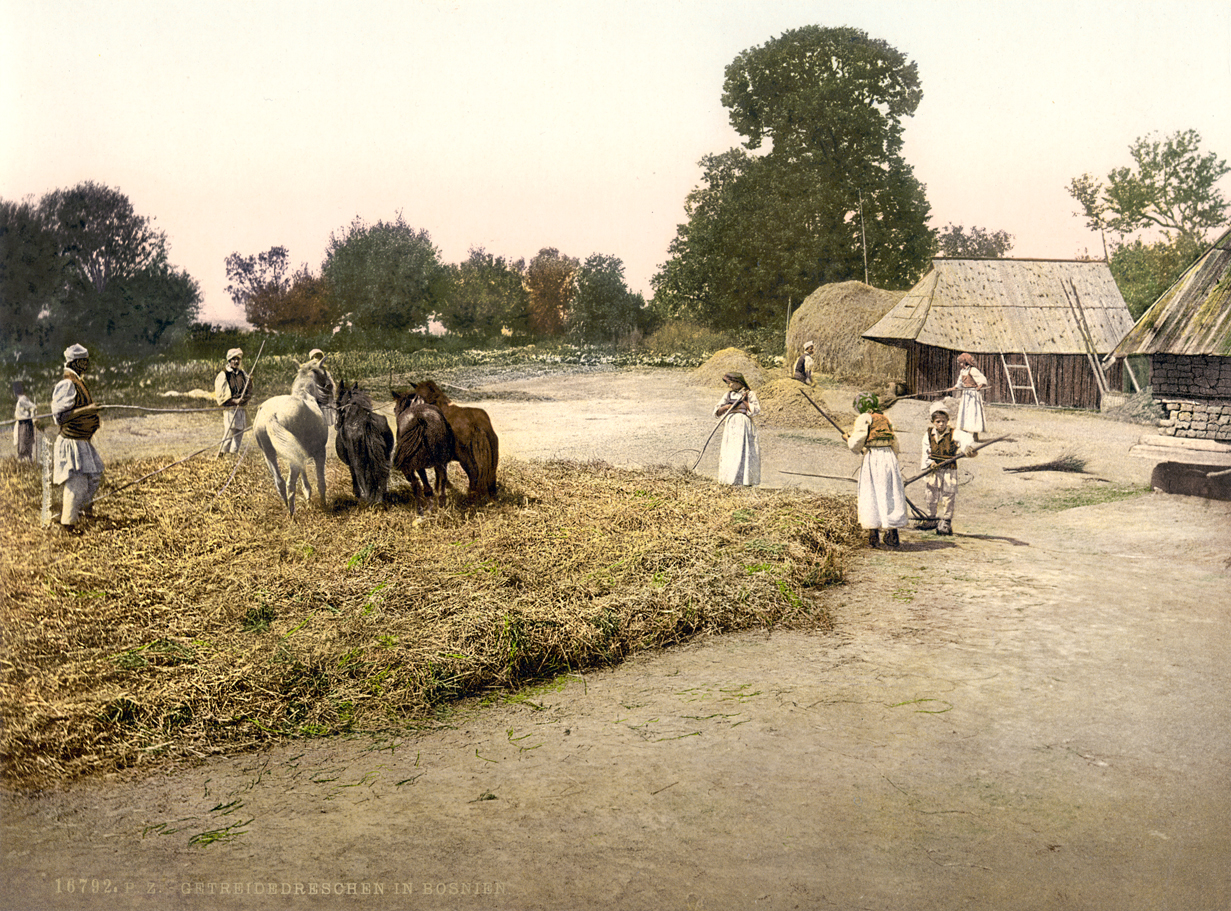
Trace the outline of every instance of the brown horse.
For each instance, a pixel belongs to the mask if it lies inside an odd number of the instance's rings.
[[[495,496],[498,458],[498,439],[488,415],[483,409],[454,405],[434,381],[428,380],[415,385],[414,392],[424,400],[440,409],[452,430],[454,441],[453,460],[460,463],[468,478],[468,497]]]
[[[397,435],[392,460],[393,467],[401,471],[410,483],[418,514],[423,514],[423,487],[427,490],[427,500],[430,509],[432,500],[432,487],[427,480],[427,468],[434,468],[436,504],[440,507],[444,507],[447,484],[447,466],[453,454],[454,440],[450,427],[440,410],[424,401],[412,391],[392,391],[395,404],[395,416]]]

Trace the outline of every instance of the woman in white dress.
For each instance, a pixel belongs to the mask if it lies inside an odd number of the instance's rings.
[[[760,458],[757,431],[752,417],[760,412],[759,402],[755,394],[748,386],[741,373],[728,373],[722,377],[728,386],[728,390],[714,410],[715,416],[726,416],[725,426],[719,460],[718,477],[719,482],[734,485],[755,486],[760,484]]]
[[[974,357],[968,353],[963,353],[958,356],[959,374],[957,382],[951,389],[960,393],[956,424],[956,430],[972,434],[974,440],[978,441],[978,434],[986,430],[986,426],[982,390],[988,387],[988,382],[985,376],[974,364]]]

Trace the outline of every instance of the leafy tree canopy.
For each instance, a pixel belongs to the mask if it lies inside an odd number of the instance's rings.
[[[4,248],[0,255],[4,268],[1,310],[5,318],[4,342],[17,356],[50,357],[71,341],[83,341],[111,354],[138,358],[176,341],[196,318],[202,301],[197,281],[168,263],[166,234],[152,227],[152,219],[137,214],[123,192],[91,181],[50,192],[37,203],[2,204]]]
[[[1195,130],[1179,131],[1160,139],[1155,133],[1140,137],[1129,147],[1134,167],[1118,167],[1109,172],[1107,184],[1087,173],[1072,179],[1067,190],[1081,208],[1075,215],[1084,218],[1087,227],[1100,233],[1109,267],[1132,314],[1139,317],[1204,250],[1207,230],[1226,225],[1230,204],[1215,185],[1231,168],[1213,152],[1201,153],[1201,137]],[[1126,235],[1149,230],[1161,231],[1161,238],[1148,243],[1139,238],[1127,242]]]
[[[464,337],[484,340],[499,336],[506,325],[515,332],[524,332],[527,327],[527,311],[529,296],[524,284],[526,268],[524,259],[511,262],[488,253],[483,247],[470,249],[467,260],[451,269],[453,280],[448,300],[438,314],[445,328]]]
[[[236,305],[244,310],[248,321],[259,328],[269,328],[263,323],[261,312],[253,312],[254,301],[260,296],[267,299],[281,297],[288,289],[290,284],[287,274],[289,263],[289,253],[286,247],[275,246],[259,254],[245,256],[235,252],[226,257],[225,268],[229,284],[225,289]]]
[[[669,249],[670,258],[654,278],[655,309],[666,316],[693,318],[719,329],[778,320],[789,300],[799,301],[822,283],[863,278],[880,287],[910,287],[928,263],[934,246],[925,191],[901,156],[903,118],[912,115],[922,96],[916,66],[888,44],[856,29],[812,26],[784,33],[781,37],[740,54],[727,69],[722,99],[748,149],[771,148],[759,157],[740,149],[704,158],[702,183],[686,198],[687,223],[680,225]]]
[[[611,255],[593,254],[580,267],[577,274],[577,289],[568,320],[569,333],[576,338],[589,342],[612,341],[638,328],[640,313],[644,306],[642,295],[631,292],[626,285],[624,265],[620,259]]]
[[[1208,229],[1226,224],[1229,203],[1215,184],[1231,170],[1226,161],[1212,152],[1200,153],[1201,137],[1195,130],[1187,130],[1159,139],[1154,133],[1138,138],[1129,148],[1136,166],[1116,168],[1109,172],[1107,185],[1087,173],[1071,180],[1068,191],[1081,207],[1087,226],[1095,230],[1109,229],[1121,236],[1150,228],[1202,237]]]
[[[564,329],[570,307],[576,293],[576,279],[580,264],[576,258],[564,256],[557,248],[542,248],[528,264],[525,283],[528,295],[528,320],[530,333],[542,337],[558,336]]]
[[[991,232],[975,225],[968,229],[963,226],[950,224],[940,231],[937,239],[939,255],[951,258],[1003,258],[1012,248],[1013,235],[1003,231]]]
[[[1182,234],[1175,238],[1166,238],[1147,244],[1139,238],[1116,246],[1109,262],[1110,271],[1134,319],[1139,318],[1204,251],[1206,245],[1191,235]]]
[[[400,213],[395,221],[370,225],[358,217],[345,229],[330,236],[322,274],[332,288],[342,312],[349,313],[355,325],[364,329],[415,330],[424,327],[432,314],[442,308],[447,299],[450,277],[427,231],[411,229]]]

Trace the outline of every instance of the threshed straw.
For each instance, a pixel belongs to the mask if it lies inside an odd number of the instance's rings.
[[[0,676],[4,774],[9,788],[36,788],[97,772],[248,749],[280,739],[423,726],[460,696],[510,688],[577,669],[615,664],[630,654],[720,632],[753,627],[825,628],[830,624],[820,589],[839,579],[859,537],[851,499],[726,487],[688,472],[616,470],[600,463],[501,463],[501,496],[483,509],[450,508],[417,523],[406,484],[393,488],[387,508],[360,508],[350,494],[344,466],[332,461],[327,470],[332,506],[306,508],[290,524],[262,466],[244,464],[228,494],[203,514],[199,493],[218,489],[230,465],[213,459],[196,461],[108,501],[81,535],[45,532],[37,524],[38,472],[13,462],[0,465],[0,538],[6,661]],[[148,458],[108,465],[109,478],[139,477],[157,464]]]

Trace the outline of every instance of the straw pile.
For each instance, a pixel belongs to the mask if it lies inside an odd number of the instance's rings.
[[[850,499],[728,488],[688,472],[616,470],[600,463],[502,463],[500,498],[479,510],[452,508],[417,523],[404,481],[392,491],[388,508],[359,509],[344,468],[331,460],[326,473],[333,499],[323,512],[315,499],[290,523],[260,460],[249,456],[221,495],[232,461],[197,459],[97,503],[98,516],[79,537],[38,527],[38,471],[9,462],[0,467],[0,539],[6,657],[0,682],[4,781],[11,788],[34,789],[95,772],[253,748],[275,739],[424,726],[451,699],[615,662],[635,652],[667,646],[695,636],[751,627],[827,628],[829,621],[818,590],[838,580],[860,538]],[[153,459],[110,464],[102,493],[162,466]]]
[[[810,402],[809,398],[843,428],[849,428],[853,424],[855,415],[850,409],[850,403],[853,397],[847,389],[833,388],[809,387],[796,380],[779,378],[770,380],[757,390],[758,400],[762,410],[757,422],[767,427],[816,428],[832,431],[832,427]]]
[[[719,398],[726,389],[726,385],[722,378],[724,374],[731,372],[742,374],[752,389],[758,392],[764,380],[765,374],[755,360],[745,352],[735,347],[730,347],[716,352],[703,364],[691,372],[690,380],[693,384],[714,387]]]
[[[856,280],[822,286],[808,296],[791,317],[786,338],[786,370],[788,375],[807,340],[815,342],[815,374],[827,374],[844,382],[882,387],[901,379],[905,370],[905,350],[864,340],[860,337],[905,296],[905,292],[879,290]]]

